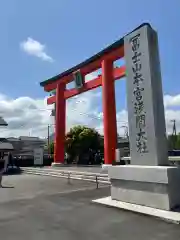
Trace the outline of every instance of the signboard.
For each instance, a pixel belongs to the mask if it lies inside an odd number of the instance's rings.
[[[121,158],[121,150],[120,149],[116,149],[115,155],[116,157],[116,162],[120,162]]]
[[[34,150],[34,165],[43,165],[43,163],[44,149],[42,148],[37,148],[35,149]]]
[[[56,94],[56,89],[55,89],[51,91],[50,92],[50,96],[55,96]]]
[[[80,71],[80,70],[73,73],[74,76],[75,86],[78,90],[79,89],[83,87],[85,82],[84,78],[81,73]]]
[[[167,145],[164,110],[161,78],[158,45],[157,34],[151,27],[146,25],[127,35],[124,40],[127,81],[127,101],[130,143],[131,164],[136,165],[165,165],[168,163],[167,150]]]

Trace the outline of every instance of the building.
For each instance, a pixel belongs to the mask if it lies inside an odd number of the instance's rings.
[[[0,138],[0,152],[9,152],[14,150],[14,148],[12,144],[5,138]],[[0,126],[8,126],[8,123],[2,118],[4,117],[0,117]]]
[[[126,138],[124,138],[118,137],[117,144],[117,149],[121,150],[120,151],[120,157],[126,157],[130,156],[130,151],[129,140]]]
[[[12,144],[5,138],[0,138],[0,151],[3,152],[10,152],[14,150],[14,148]]]
[[[44,148],[45,144],[46,146],[47,140],[45,139],[41,139],[38,137],[33,137],[23,136],[18,137],[20,138],[16,138],[12,137],[6,139],[13,145],[14,149],[14,155],[19,156],[33,156],[35,147],[36,148]]]

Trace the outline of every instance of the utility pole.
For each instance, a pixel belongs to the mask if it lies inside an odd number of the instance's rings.
[[[172,135],[176,136],[177,135],[176,130],[176,120],[171,120],[172,123],[173,121],[173,128]]]
[[[173,147],[175,150],[176,148],[177,135],[176,128],[176,120],[175,121],[174,119],[170,121],[173,123],[172,133]]]

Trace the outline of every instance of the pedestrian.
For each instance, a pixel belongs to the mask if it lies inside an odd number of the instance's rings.
[[[9,163],[9,153],[4,153],[4,172],[7,172]]]
[[[8,163],[11,167],[12,169],[14,164],[13,158],[11,153],[9,151],[8,156]]]
[[[3,173],[7,171],[8,163],[8,153],[0,152],[0,188],[2,188],[2,181]]]
[[[0,152],[0,188],[2,188],[2,177],[4,172],[5,162],[4,156],[4,152]]]

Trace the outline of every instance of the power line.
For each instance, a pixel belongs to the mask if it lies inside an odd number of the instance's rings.
[[[94,120],[102,120],[103,118],[104,117],[100,117],[94,116],[84,112],[80,112],[77,114],[82,115],[84,115]],[[119,121],[118,119],[117,123],[126,124],[128,123],[125,121]],[[25,127],[27,127],[26,123],[23,124],[18,127],[18,128]],[[79,109],[75,108],[70,110],[74,111],[76,111]],[[44,123],[46,124],[38,124],[41,126],[46,125],[46,126],[49,124],[47,123],[48,124]],[[9,131],[9,129],[5,129],[2,131]],[[49,125],[54,125],[56,124],[52,124],[50,122]],[[29,126],[30,127],[33,125]],[[68,115],[67,116],[68,118]]]
[[[94,116],[91,114],[81,112],[77,113],[80,115],[84,115],[94,120],[98,120],[98,121],[103,119],[103,115],[102,117]],[[27,126],[27,124],[25,123],[21,125],[17,128],[19,129],[13,129],[12,131],[18,131],[22,129],[23,127],[34,128],[34,126]],[[32,112],[32,110],[37,111],[51,111],[54,109],[31,109]],[[50,124],[46,123],[48,124],[41,124],[37,125],[40,127],[41,126],[55,125],[56,124],[52,124],[48,123]],[[117,125],[118,123],[123,124],[127,124],[127,122],[125,121],[117,121]],[[87,101],[79,100],[75,102],[76,104],[84,102],[84,103]],[[2,129],[4,130],[0,132],[2,132],[11,131],[11,129],[10,129],[6,128],[8,129]],[[72,108],[71,111],[78,111],[78,109],[76,108]],[[95,128],[100,130],[102,129],[100,128]],[[68,119],[68,114],[67,117]]]
[[[22,130],[23,127],[33,128],[36,127],[32,125],[28,126],[27,125],[26,123],[23,124],[18,126],[18,129],[10,129],[12,128],[8,129],[8,128],[2,130],[1,132],[2,132],[11,131],[9,130],[15,131]],[[80,111],[79,115],[84,115],[92,119],[93,120],[102,120],[102,118],[100,117],[92,116],[88,114],[81,112]],[[44,127],[42,126],[52,125],[50,126],[55,125],[55,124],[48,123],[46,124],[47,123],[41,124],[42,123],[38,124],[38,128],[40,126]],[[123,121],[116,121],[117,123],[118,125],[118,123],[123,124],[127,124],[127,122]],[[73,110],[76,111],[76,109]]]

